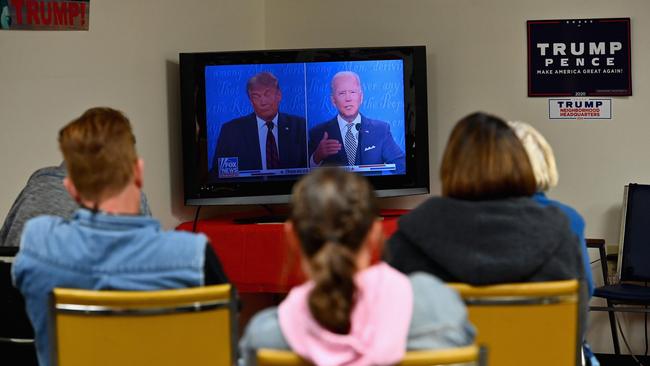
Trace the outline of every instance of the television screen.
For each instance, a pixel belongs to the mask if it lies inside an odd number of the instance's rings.
[[[216,53],[184,53],[180,54],[185,196],[186,205],[237,204],[286,202],[293,182],[313,169],[325,166],[334,166],[368,176],[380,196],[429,193],[425,50],[423,46],[405,47],[228,52]]]

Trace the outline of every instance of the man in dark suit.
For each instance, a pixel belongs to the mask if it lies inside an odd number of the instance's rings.
[[[331,83],[331,101],[338,111],[338,115],[332,119],[311,128],[309,132],[309,147],[310,165],[314,167],[324,165],[342,165],[346,166],[387,163],[396,165],[396,174],[403,174],[405,170],[405,153],[396,143],[391,133],[388,123],[368,118],[358,112],[363,100],[363,93],[359,77],[356,73],[348,71],[341,71],[334,76]]]
[[[212,169],[217,173],[219,158],[232,157],[238,157],[238,170],[263,170],[272,169],[303,168],[307,166],[306,129],[305,118],[278,112],[282,95],[277,78],[269,72],[261,72],[250,78],[247,84],[247,93],[254,110],[251,114],[229,121],[222,126],[218,139]]]

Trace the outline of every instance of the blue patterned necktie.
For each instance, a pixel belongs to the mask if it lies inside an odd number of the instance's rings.
[[[354,128],[355,123],[348,123],[347,128],[345,139],[345,148],[347,156],[348,165],[355,165],[357,149],[357,140],[352,131],[353,126]]]

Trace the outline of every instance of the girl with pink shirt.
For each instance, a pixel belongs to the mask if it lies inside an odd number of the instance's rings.
[[[386,365],[398,363],[408,349],[430,349],[462,346],[472,343],[475,329],[468,323],[465,307],[458,295],[433,276],[423,273],[406,276],[382,262],[371,264],[371,248],[383,245],[383,232],[374,191],[365,178],[336,168],[322,168],[301,179],[294,188],[291,200],[291,214],[284,227],[289,243],[301,247],[301,261],[309,281],[293,289],[278,308],[267,309],[259,313],[251,320],[240,343],[242,365],[255,365],[255,352],[260,348],[290,349],[317,365]]]

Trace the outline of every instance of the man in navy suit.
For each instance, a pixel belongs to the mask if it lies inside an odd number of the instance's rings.
[[[359,77],[356,73],[349,71],[341,71],[334,76],[331,83],[331,101],[338,111],[338,115],[332,119],[311,128],[309,132],[309,149],[310,163],[311,167],[326,165],[341,165],[346,166],[384,163],[388,164],[395,163],[396,169],[392,174],[403,174],[405,170],[405,153],[396,143],[391,133],[389,124],[385,122],[368,118],[358,112],[363,100],[363,93]]]
[[[303,117],[277,112],[282,96],[277,78],[269,72],[262,72],[255,75],[248,80],[247,87],[248,96],[254,110],[251,114],[232,120],[224,124],[221,128],[216,147],[212,169],[216,173],[219,166],[219,158],[230,157],[238,157],[238,170],[257,170],[299,168],[307,168],[306,123]]]

